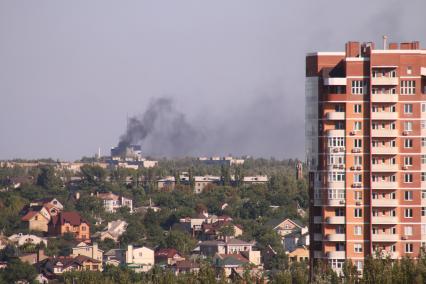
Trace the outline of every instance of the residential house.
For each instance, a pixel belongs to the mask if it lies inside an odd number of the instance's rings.
[[[154,265],[155,261],[154,254],[154,250],[144,246],[142,247],[133,247],[133,245],[128,245],[128,247],[126,253],[126,266],[138,272],[146,272],[150,270]]]
[[[189,217],[181,218],[179,222],[185,227],[187,231],[192,233],[194,235],[200,233],[202,230],[202,226],[203,224],[207,224],[214,223],[218,221],[232,221],[232,218],[228,216],[221,216],[211,215],[207,212],[203,212],[198,214],[194,217]]]
[[[31,207],[29,211],[22,217],[21,216],[21,221],[25,223],[28,223],[28,229],[31,231],[35,231],[48,232],[48,225],[51,219],[51,216],[47,208],[43,206],[34,206],[36,207]]]
[[[117,195],[111,192],[107,192],[109,193],[98,193],[97,192],[96,197],[102,200],[106,212],[115,213],[119,208],[124,207],[128,207],[130,212],[134,211],[133,210],[133,203],[132,199],[126,198],[127,197]]]
[[[219,239],[223,240],[227,238],[235,238],[242,235],[243,233],[242,227],[239,225],[234,224],[229,221],[216,221],[218,222],[210,223],[203,223],[202,226],[202,231],[201,238],[204,240],[210,240]],[[222,231],[224,228],[228,227],[228,226],[233,229],[233,233],[230,235],[224,235]]]
[[[173,176],[167,176],[167,177],[157,180],[157,188],[159,189],[163,189],[172,190],[175,188],[176,182],[175,177]]]
[[[30,203],[30,208],[36,206],[42,206],[46,208],[51,216],[57,215],[61,210],[62,212],[64,208],[62,204],[58,199],[54,198],[41,198],[43,199],[38,199]]]
[[[164,265],[173,265],[178,262],[181,261],[185,260],[185,256],[184,258],[176,249],[172,248],[164,248],[157,250],[155,253],[155,264]]]
[[[249,243],[238,239],[230,239],[226,241],[212,240],[204,241],[199,244],[200,252],[203,255],[208,256],[212,256],[216,254],[216,253],[221,254],[227,254],[238,253],[246,251],[252,251],[253,243]]]
[[[175,275],[177,275],[181,273],[194,273],[194,274],[198,273],[200,269],[200,265],[197,263],[193,261],[187,260],[181,260],[172,265],[172,271],[173,271]]]
[[[226,277],[230,277],[232,270],[242,271],[246,270],[244,269],[250,264],[249,260],[242,255],[240,254],[219,254],[219,253],[214,256],[213,261],[214,265],[218,271],[223,270],[225,274]]]
[[[47,239],[35,235],[18,233],[19,234],[16,234],[12,235],[8,238],[10,242],[14,243],[19,246],[21,246],[27,244],[33,244],[37,245],[43,243],[44,243],[45,246],[47,246]]]
[[[115,220],[117,221],[108,222],[107,226],[103,231],[95,233],[93,236],[95,238],[100,238],[101,241],[104,241],[106,239],[111,239],[115,241],[116,242],[118,242],[120,236],[126,231],[128,224],[128,223],[122,220]]]
[[[110,250],[104,254],[104,263],[107,265],[120,266],[120,265],[125,263],[126,259],[126,250],[122,249],[112,249]]]
[[[219,184],[221,180],[220,176],[213,176],[208,175],[204,176],[195,176],[194,179],[194,192],[198,194],[198,193],[202,193],[207,186],[212,185],[217,185]]]
[[[75,271],[102,271],[102,262],[91,258],[86,256],[81,255],[74,257],[69,256],[65,257],[54,257],[48,258],[38,263],[38,267],[42,274],[49,279],[51,279],[66,272]]]
[[[268,177],[265,175],[257,175],[255,176],[249,176],[243,177],[243,183],[246,184],[264,184],[268,182]]]
[[[92,245],[87,244],[84,242],[80,242],[77,246],[72,248],[72,252],[71,256],[76,256],[83,255],[102,262],[103,260],[103,250],[99,249],[97,243],[93,243]]]
[[[309,247],[310,242],[309,241],[309,233],[308,228],[307,226],[300,229],[294,231],[284,236],[284,240],[283,242],[285,251],[290,252],[294,251],[297,247],[306,246],[304,247]]]
[[[54,236],[61,235],[61,236],[67,233],[72,233],[78,241],[79,240],[86,241],[90,240],[90,225],[86,220],[81,217],[79,213],[74,211],[69,212],[60,212],[57,216],[53,216],[49,224],[48,231],[50,235]]]
[[[294,250],[292,252],[288,253],[289,260],[292,262],[297,261],[301,262],[303,261],[308,262],[309,260],[309,251],[308,247],[304,246],[299,246],[301,247],[298,247]]]
[[[295,221],[288,218],[285,219],[273,219],[266,223],[266,226],[270,227],[275,231],[282,237],[283,237],[292,232],[297,230],[301,230],[304,226]]]

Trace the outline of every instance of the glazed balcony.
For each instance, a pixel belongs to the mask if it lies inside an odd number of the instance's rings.
[[[372,241],[375,242],[395,242],[399,241],[400,238],[399,235],[395,234],[373,234],[372,237]]]
[[[398,113],[396,112],[389,112],[384,111],[380,112],[372,112],[371,114],[371,118],[374,120],[397,120],[398,118]]]
[[[330,259],[346,259],[346,251],[329,251],[331,252],[327,252],[327,257]]]
[[[329,181],[327,187],[330,189],[341,189],[345,188],[345,182],[343,181]]]
[[[345,112],[328,112],[326,116],[328,120],[344,120],[345,118]]]
[[[389,216],[373,216],[372,219],[372,224],[396,224],[398,223],[398,219],[397,217]]]
[[[314,216],[313,220],[314,224],[321,224],[323,219],[322,220],[322,216]]]
[[[372,137],[397,137],[398,135],[398,131],[393,129],[372,129],[371,132]]]
[[[339,129],[334,129],[330,130],[326,130],[328,131],[326,132],[328,137],[345,137],[345,130]]]
[[[341,233],[337,233],[333,234],[329,234],[326,236],[326,240],[332,242],[341,242],[345,241],[346,237],[346,235]]]
[[[372,77],[371,79],[371,83],[372,85],[381,86],[391,86],[398,85],[398,78],[396,77]]]
[[[328,78],[324,78],[324,85],[327,86],[343,86],[347,85],[347,78],[343,77],[343,78],[334,77],[330,77]]]
[[[327,205],[330,206],[336,207],[345,206],[345,199],[328,199],[327,201]]]
[[[371,102],[379,102],[390,103],[394,103],[398,102],[398,94],[372,94],[371,97]]]
[[[398,171],[398,165],[396,164],[372,164],[372,171],[375,172],[394,172]]]
[[[326,223],[329,224],[345,224],[345,216],[331,216],[326,218]]]
[[[323,235],[319,233],[314,233],[314,241],[322,241],[323,239]]]
[[[371,150],[372,154],[387,155],[394,155],[398,153],[398,148],[396,147],[383,147],[380,146],[376,147],[372,147]]]
[[[372,199],[372,206],[377,207],[397,207],[398,205],[398,201],[397,199],[381,198],[379,199]]]
[[[396,189],[398,185],[398,183],[397,182],[385,181],[373,181],[372,184],[372,189]]]

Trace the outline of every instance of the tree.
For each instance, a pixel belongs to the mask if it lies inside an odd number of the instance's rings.
[[[180,231],[176,231],[172,230],[168,234],[162,243],[161,246],[165,248],[175,248],[179,251],[184,254],[188,254],[194,248],[196,244],[196,240],[192,239],[189,234]]]
[[[219,236],[224,237],[234,236],[235,234],[235,228],[233,224],[229,224],[222,226],[219,230]]]
[[[84,180],[89,184],[96,185],[100,184],[104,180],[106,176],[106,172],[105,171],[102,167],[95,165],[90,165],[84,164],[80,169],[81,174]]]
[[[53,167],[47,166],[43,166],[45,167],[40,168],[40,172],[37,177],[37,181],[36,183],[37,185],[49,190],[57,190],[61,187],[62,183],[59,177],[56,176],[55,171]]]
[[[36,269],[31,265],[27,263],[23,262],[17,258],[16,258],[14,259],[9,260],[8,264],[5,270],[0,273],[1,278],[5,280],[7,284],[8,283],[26,282],[33,283],[37,275]]]

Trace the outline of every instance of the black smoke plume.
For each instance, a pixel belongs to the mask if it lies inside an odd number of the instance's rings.
[[[177,110],[172,99],[163,97],[151,100],[146,110],[142,115],[131,117],[128,121],[126,133],[121,136],[119,143],[115,151],[119,155],[124,155],[127,148],[131,145],[141,145],[144,153],[144,141],[149,138],[150,142],[150,154],[163,154],[174,156],[184,155],[199,144],[203,139],[204,135],[200,133],[187,121],[186,117],[181,111]]]

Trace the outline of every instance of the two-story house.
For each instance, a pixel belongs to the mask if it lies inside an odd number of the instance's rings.
[[[87,244],[84,242],[80,242],[77,246],[72,248],[72,252],[71,256],[76,256],[83,255],[102,262],[103,260],[103,250],[99,249],[98,245],[97,243],[93,243],[92,245]]]
[[[133,245],[128,245],[126,253],[126,266],[138,272],[146,272],[150,270],[154,265],[155,261],[154,252],[155,251],[145,246],[141,247],[133,247]]]
[[[97,193],[95,196],[103,201],[104,208],[106,212],[115,213],[119,208],[124,207],[128,207],[130,212],[133,212],[133,203],[132,199],[126,198],[127,197],[117,195],[111,192],[107,192],[109,193]]]
[[[49,235],[54,236],[60,235],[62,236],[67,233],[72,233],[77,240],[86,241],[90,241],[90,225],[85,219],[81,217],[79,213],[74,211],[67,212],[63,211],[65,212],[60,212],[57,216],[53,216],[49,224],[48,229]]]

